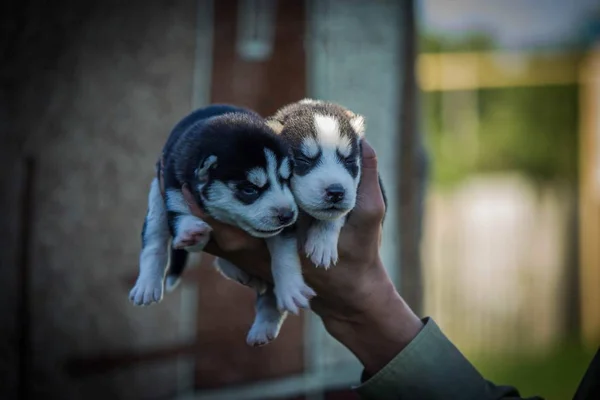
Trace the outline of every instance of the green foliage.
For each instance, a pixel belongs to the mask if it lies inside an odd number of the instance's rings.
[[[439,92],[423,93],[422,100],[425,134],[432,161],[433,183],[439,186],[452,186],[475,172],[519,171],[538,183],[556,180],[576,181],[577,175],[578,117],[578,89],[576,85],[507,88],[479,90],[472,95],[466,92]],[[428,32],[420,34],[420,52],[490,51],[496,47],[493,38],[482,32],[466,32],[458,36],[451,36]]]
[[[477,107],[475,121],[477,125],[473,137],[465,139],[459,131],[468,130],[466,125],[461,125],[460,109],[454,115],[452,123],[444,123],[442,104],[453,105],[453,96],[461,96],[455,92],[432,92],[423,95],[426,137],[433,160],[433,179],[436,184],[443,186],[455,184],[473,172],[491,172],[511,170],[519,171],[535,181],[544,182],[555,180],[575,181],[577,176],[578,114],[578,91],[576,85],[479,90],[475,95]]]
[[[530,356],[526,357],[520,356],[500,357],[496,356],[490,357],[479,357],[472,362],[484,377],[498,385],[510,385],[516,387],[524,397],[541,396],[547,400],[563,400],[572,398],[595,352],[578,346],[577,341],[573,341],[559,346],[545,354],[537,357]]]
[[[488,51],[495,48],[495,44],[493,38],[486,34],[481,32],[474,32],[468,31],[458,35],[451,36],[429,32],[419,34],[419,51],[425,53],[453,52],[474,51]]]

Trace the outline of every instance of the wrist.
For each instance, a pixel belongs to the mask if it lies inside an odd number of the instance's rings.
[[[353,352],[363,365],[367,374],[373,375],[386,365],[416,337],[422,327],[422,322],[407,305],[395,289],[384,268],[373,268],[377,273],[365,280],[364,290],[358,294],[364,301],[364,306],[360,311],[350,316],[341,317],[332,315],[323,316],[324,326],[333,337]]]

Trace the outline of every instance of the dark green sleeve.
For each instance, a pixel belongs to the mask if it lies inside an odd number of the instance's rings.
[[[397,355],[389,364],[373,376],[367,379],[363,376],[362,385],[355,389],[362,399],[393,399],[446,400],[455,399],[466,400],[470,399],[483,400],[501,399],[510,400],[522,399],[515,388],[506,386],[497,386],[485,380],[474,367],[447,338],[433,320],[425,317],[423,329],[404,350]]]

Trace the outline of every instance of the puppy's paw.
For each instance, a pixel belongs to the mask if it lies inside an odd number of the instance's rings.
[[[298,316],[299,308],[309,309],[309,300],[315,296],[316,294],[313,289],[306,285],[301,275],[299,275],[292,279],[276,285],[274,290],[277,300],[277,309],[281,311],[288,311]]]
[[[139,276],[134,286],[129,293],[129,299],[134,305],[141,306],[146,306],[155,302],[158,303],[163,299],[163,283],[162,276],[155,274],[146,274]]]
[[[200,250],[208,243],[212,229],[207,223],[198,218],[190,216],[185,216],[177,226],[177,234],[173,241],[173,246],[175,249],[179,249],[191,247],[195,250]]]
[[[323,267],[326,269],[336,264],[338,260],[338,251],[337,247],[338,243],[338,235],[326,230],[318,229],[309,229],[307,240],[305,244],[305,251],[308,258],[318,267]]]
[[[278,336],[281,324],[279,319],[275,320],[261,320],[257,319],[253,324],[247,336],[246,342],[249,346],[256,347],[264,346],[274,340]]]
[[[270,286],[265,293],[257,295],[255,310],[256,310],[256,316],[252,326],[247,336],[247,344],[254,347],[262,346],[267,344],[274,340],[278,335],[281,326],[287,316],[287,312],[280,312],[277,308],[277,302],[275,294]]]

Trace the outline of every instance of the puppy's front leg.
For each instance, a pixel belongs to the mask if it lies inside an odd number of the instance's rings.
[[[301,264],[297,248],[297,242],[294,232],[284,232],[276,236],[266,239],[266,241],[271,257],[271,268],[274,284],[274,291],[277,298],[277,308],[282,311],[288,311],[297,315],[299,311],[298,307],[305,308],[309,308],[309,300],[317,294],[304,282],[302,274]]]
[[[190,214],[189,206],[187,204],[181,190],[171,189],[166,192],[166,203],[169,226],[172,232],[173,238],[172,246],[176,249],[185,249],[189,251],[196,252],[201,251],[208,242],[210,238],[211,227],[201,219]]]
[[[314,220],[308,230],[306,242],[304,247],[306,254],[317,267],[321,266],[327,269],[331,266],[336,264],[338,260],[338,249],[337,249],[340,232],[345,222],[346,218],[342,217],[332,221]]]

